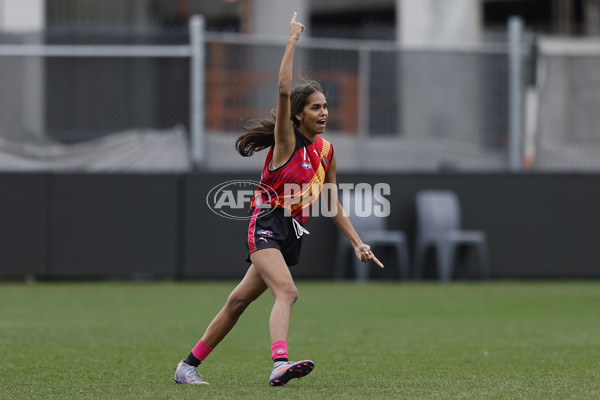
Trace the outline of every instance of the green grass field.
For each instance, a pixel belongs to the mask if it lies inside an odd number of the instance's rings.
[[[267,293],[248,309],[234,330],[199,368],[211,386],[176,385],[172,379],[176,363],[187,355],[210,320],[220,308],[236,282],[160,283],[0,283],[0,399],[60,398],[165,399],[199,398],[225,399],[600,399],[600,282],[536,282],[371,284],[365,285],[299,282],[300,298],[294,310],[289,344],[292,359],[310,358],[317,364],[312,374],[278,389],[266,385],[271,368],[268,318],[273,298]]]

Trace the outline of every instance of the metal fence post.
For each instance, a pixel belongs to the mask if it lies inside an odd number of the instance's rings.
[[[190,91],[191,99],[190,103],[191,157],[194,167],[199,168],[205,164],[205,118],[204,114],[205,110],[205,89],[204,85],[205,67],[205,52],[204,48],[205,42],[204,38],[205,26],[204,16],[200,15],[194,15],[190,20],[189,26],[190,34],[191,59],[190,60]]]
[[[369,96],[370,92],[370,66],[371,52],[367,46],[361,46],[358,51],[359,55],[358,76],[359,74],[358,121],[358,126],[359,130],[358,135],[359,138],[366,139],[369,135],[369,116],[370,100]]]
[[[519,17],[511,17],[508,22],[509,49],[508,60],[509,66],[508,89],[509,93],[508,97],[509,105],[508,103],[509,151],[509,169],[514,172],[522,171],[523,167],[523,98],[524,94],[523,79],[523,52],[522,48],[523,38],[523,20]]]
[[[357,138],[359,147],[363,149],[370,135],[369,129],[370,99],[370,76],[371,68],[370,64],[371,60],[371,52],[367,46],[360,46],[358,51],[359,55],[358,76],[359,74],[358,111],[358,131]],[[357,156],[358,158],[359,168],[363,168],[368,161],[364,158],[363,152],[358,152]]]

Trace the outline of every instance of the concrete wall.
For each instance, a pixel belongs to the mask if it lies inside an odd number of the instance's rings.
[[[17,1],[11,0],[0,0],[0,31],[15,32],[26,32],[37,31],[45,26],[45,0],[21,0]]]
[[[479,0],[397,0],[396,4],[398,37],[402,43],[412,45],[437,45],[453,45],[463,43],[478,43],[481,35],[481,13]]]
[[[43,136],[44,130],[44,91],[43,79],[44,61],[38,58],[23,58],[1,57],[0,62],[0,69],[2,73],[0,77],[0,85],[3,89],[0,95],[0,122],[0,136],[12,139],[19,139],[23,134],[39,137]],[[45,0],[0,0],[0,33],[19,34],[10,37],[19,44],[38,44],[42,41],[39,33],[45,28]]]
[[[399,89],[400,99],[401,131],[409,138],[430,137],[472,143],[478,143],[483,133],[487,133],[482,120],[485,111],[487,87],[490,83],[486,76],[489,68],[485,56],[474,53],[467,54],[455,53],[430,53],[425,49],[436,48],[452,48],[457,46],[472,45],[479,43],[481,39],[481,6],[479,0],[425,0],[419,1],[397,0],[397,40],[412,49],[411,57],[399,56],[399,63],[401,71]],[[460,114],[469,118],[456,118]]]

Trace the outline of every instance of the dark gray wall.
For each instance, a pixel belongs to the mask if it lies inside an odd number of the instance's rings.
[[[0,278],[21,277],[30,274],[45,278],[240,278],[247,267],[245,260],[245,221],[227,220],[211,212],[206,205],[206,196],[211,188],[220,183],[236,179],[256,180],[257,174],[231,174],[152,175],[106,174],[58,175],[0,174],[0,241]],[[600,175],[593,174],[404,174],[400,175],[344,174],[337,177],[340,183],[389,183],[391,187],[389,227],[407,232],[413,250],[415,222],[415,194],[422,189],[449,189],[457,192],[462,203],[464,228],[485,230],[488,235],[494,278],[600,278],[600,247],[597,243],[600,214],[597,210],[600,199]],[[338,233],[333,223],[325,216],[309,219],[306,227],[312,233],[304,238],[302,262],[292,270],[297,278],[328,279],[332,277]],[[373,278],[392,278],[396,276],[391,255],[379,249],[379,254],[390,268],[383,271],[372,268]]]
[[[36,175],[0,174],[0,277],[7,276],[23,276],[27,274],[42,275],[47,274],[47,248],[49,208],[48,177],[44,175]]]
[[[174,277],[177,269],[178,237],[178,177],[166,175],[59,175],[51,177],[51,228],[48,272],[50,276],[64,277]]]
[[[236,179],[256,179],[256,175],[252,176],[232,175],[191,175],[186,177],[184,181],[183,205],[184,209],[184,227],[183,276],[198,278],[241,278],[248,265],[244,260],[246,256],[245,235],[246,221],[225,219],[208,210],[206,199],[207,195],[211,188],[221,183]]]

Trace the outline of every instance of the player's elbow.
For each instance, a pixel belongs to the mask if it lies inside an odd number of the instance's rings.
[[[280,80],[278,89],[279,97],[282,98],[289,98],[291,93],[290,86],[290,85],[285,82],[281,81]]]

